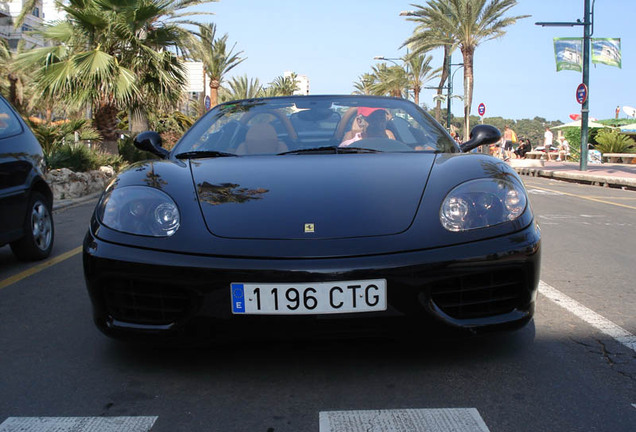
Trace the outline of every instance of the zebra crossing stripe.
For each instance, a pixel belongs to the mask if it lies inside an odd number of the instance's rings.
[[[465,432],[490,432],[476,408],[440,408],[438,409],[404,409],[382,410],[334,411],[319,412],[319,432]]]
[[[137,416],[135,417],[11,417],[5,420],[0,426],[0,432],[149,432],[157,419],[157,416]]]

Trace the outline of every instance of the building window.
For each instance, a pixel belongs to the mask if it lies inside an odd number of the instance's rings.
[[[39,17],[40,15],[40,11],[38,7],[35,7],[32,12],[32,15],[36,17]]]

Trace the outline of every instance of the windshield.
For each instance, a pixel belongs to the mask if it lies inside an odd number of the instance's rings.
[[[401,99],[361,96],[296,96],[235,101],[217,106],[198,121],[173,150],[172,154],[194,156],[194,152],[221,152],[236,155],[284,155],[327,152],[336,154],[358,152],[459,152],[458,147],[449,135],[427,114],[412,103]]]

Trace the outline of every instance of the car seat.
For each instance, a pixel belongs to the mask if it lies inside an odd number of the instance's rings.
[[[273,126],[268,123],[257,123],[250,127],[246,135],[245,141],[237,147],[236,154],[241,155],[266,154],[275,154],[287,151],[288,149],[286,145],[278,140],[277,134]]]

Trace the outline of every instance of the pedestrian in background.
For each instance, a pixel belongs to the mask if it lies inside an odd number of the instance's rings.
[[[558,147],[558,156],[556,160],[559,161],[563,161],[563,162],[567,161],[567,157],[569,154],[570,150],[569,146],[569,142],[568,142],[563,135],[559,139],[560,143]]]
[[[503,136],[504,142],[503,151],[504,149],[504,160],[507,160],[511,158],[513,153],[514,145],[517,141],[517,136],[515,132],[507,124],[505,127]]]
[[[550,150],[552,146],[553,142],[553,134],[548,127],[546,127],[544,135],[544,150],[547,154]]]
[[[522,138],[518,147],[514,152],[514,153],[517,157],[522,159],[526,157],[526,153],[532,150],[531,144],[530,140],[526,138]]]

